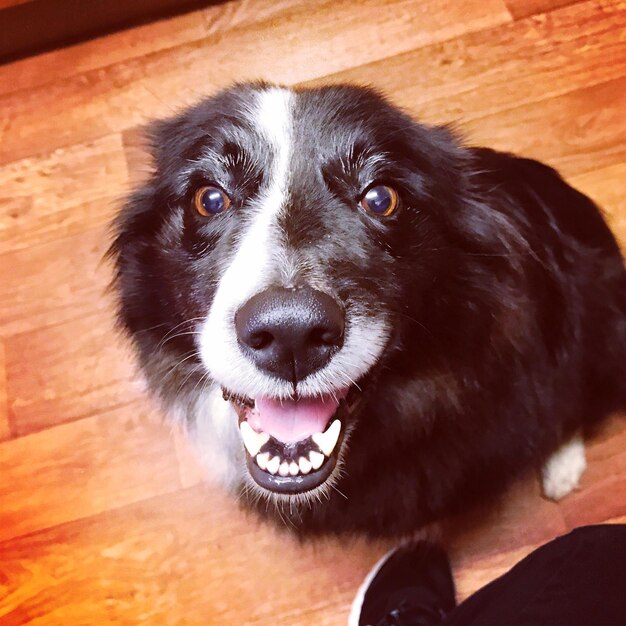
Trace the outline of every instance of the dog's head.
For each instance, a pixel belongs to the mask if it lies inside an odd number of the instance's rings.
[[[453,220],[464,181],[461,176],[463,154],[446,130],[421,127],[372,90],[345,86],[295,90],[260,84],[238,85],[153,128],[155,170],[149,181],[130,198],[118,221],[113,253],[117,264],[121,319],[133,338],[152,388],[202,431],[209,432],[213,449],[222,447],[242,469],[244,481],[266,494],[314,494],[339,476],[351,431],[356,427],[364,397],[379,382],[392,355],[406,350],[408,334],[423,332],[422,311],[435,311],[427,302],[444,265],[451,263],[447,221]],[[411,362],[419,361],[421,354],[412,353]],[[233,444],[234,428],[240,438]]]

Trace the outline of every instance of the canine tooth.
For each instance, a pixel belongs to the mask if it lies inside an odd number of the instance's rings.
[[[336,445],[338,440],[341,428],[341,423],[339,420],[335,420],[324,433],[316,433],[312,435],[312,440],[318,445],[320,449],[326,456],[330,456]]]
[[[301,473],[303,474],[307,474],[311,471],[312,467],[312,465],[310,461],[304,457],[300,457],[299,462],[299,468]]]
[[[313,469],[315,470],[319,469],[322,465],[324,461],[324,455],[318,452],[314,451],[310,451],[309,456],[310,462]]]
[[[278,470],[279,475],[285,477],[290,474],[289,473],[289,464],[287,461],[283,461],[280,465],[279,469]]]
[[[299,473],[299,468],[298,464],[292,461],[289,466],[289,471],[290,475],[295,476]]]
[[[270,436],[266,433],[258,433],[254,431],[247,421],[243,421],[240,426],[241,435],[245,446],[251,457],[255,457],[259,452],[262,446],[269,441]]]
[[[280,463],[280,459],[277,455],[267,462],[267,464],[266,471],[273,475],[274,475],[278,472]]]
[[[265,470],[267,469],[268,463],[270,457],[270,453],[268,452],[263,452],[265,453],[258,454],[256,457],[256,462],[260,469]]]

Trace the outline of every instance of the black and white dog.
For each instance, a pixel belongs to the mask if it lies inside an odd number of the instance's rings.
[[[152,128],[155,173],[130,198],[117,220],[112,254],[116,265],[121,321],[133,342],[149,385],[171,415],[185,423],[205,462],[253,507],[304,532],[362,531],[377,536],[403,534],[497,492],[524,469],[543,467],[544,494],[557,500],[574,488],[586,464],[580,433],[612,410],[626,407],[626,272],[618,247],[596,206],[544,164],[487,149],[463,147],[449,130],[419,125],[372,90],[349,86],[294,90],[258,83],[235,86]]]

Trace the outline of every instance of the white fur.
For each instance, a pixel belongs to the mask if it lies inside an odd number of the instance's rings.
[[[215,379],[233,391],[252,396],[263,394],[273,395],[276,386],[269,377],[262,375],[240,351],[235,333],[234,318],[236,311],[251,297],[271,284],[276,276],[275,256],[281,248],[280,236],[276,223],[282,209],[287,191],[288,166],[292,147],[291,132],[291,113],[293,94],[288,90],[273,88],[259,93],[253,122],[272,151],[273,161],[268,183],[255,203],[254,214],[230,265],[221,277],[208,317],[201,330],[200,353],[203,361]]]
[[[201,327],[200,350],[201,358],[215,380],[230,391],[254,398],[259,396],[288,397],[294,392],[291,383],[279,380],[260,371],[241,351],[238,344],[234,324],[235,313],[248,299],[271,284],[289,284],[298,273],[296,256],[286,249],[277,223],[288,194],[289,166],[293,149],[292,121],[294,93],[284,89],[272,88],[259,93],[255,107],[250,109],[251,120],[273,155],[271,170],[267,173],[269,181],[253,206],[254,214],[247,229],[243,234],[233,258],[221,278],[207,320]],[[389,324],[383,316],[375,317],[352,312],[347,319],[344,345],[327,366],[299,382],[297,390],[301,396],[313,396],[331,393],[350,386],[370,369],[382,353],[390,332]]]
[[[542,483],[544,496],[555,501],[560,500],[576,488],[582,475],[586,468],[584,442],[580,436],[576,436],[564,444],[548,458],[542,470]]]
[[[239,468],[243,467],[244,457],[243,445],[238,430],[238,418],[231,403],[223,400],[221,389],[217,386],[199,395],[190,409],[195,418],[192,440],[197,448],[199,460],[208,468],[212,477],[229,487],[236,487],[242,477]],[[189,407],[180,407],[185,414],[189,411]]]

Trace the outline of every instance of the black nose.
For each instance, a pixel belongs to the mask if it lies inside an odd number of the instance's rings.
[[[239,343],[258,367],[274,375],[295,383],[324,366],[343,344],[344,315],[342,310],[331,296],[307,287],[292,289],[278,288],[268,289],[254,296],[239,309],[235,317],[235,325]]]

